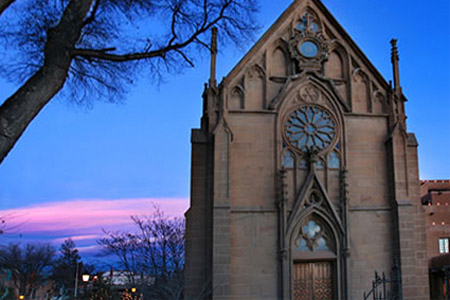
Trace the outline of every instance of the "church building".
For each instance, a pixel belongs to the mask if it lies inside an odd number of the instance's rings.
[[[217,85],[215,78],[215,30],[213,34],[212,74],[203,94],[203,112],[200,129],[192,130],[191,204],[186,214],[186,236],[185,299],[350,300],[364,299],[364,294],[371,296],[376,271],[382,274],[391,299],[429,299],[428,273],[424,210],[421,204],[416,141],[414,134],[407,131],[404,105],[407,100],[401,89],[396,40],[392,40],[393,83],[387,82],[320,0],[295,0],[225,78]]]

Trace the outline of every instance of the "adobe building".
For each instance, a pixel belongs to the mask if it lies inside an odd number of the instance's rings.
[[[414,134],[407,131],[404,105],[407,99],[401,90],[396,42],[392,40],[393,85],[383,78],[357,45],[319,0],[295,0],[218,86],[215,79],[215,43],[213,43],[211,77],[204,91],[201,128],[192,130],[191,206],[187,212],[186,269],[185,299],[292,299],[299,300],[360,299],[371,290],[375,270],[388,274],[395,269],[394,299],[429,299],[429,292],[424,210],[421,204],[417,156],[417,144]]]
[[[429,268],[430,284],[430,291],[431,299],[442,300],[450,300],[450,255],[449,251],[450,235],[450,180],[423,180],[421,183],[421,199],[422,203],[426,208],[426,222],[427,248]]]

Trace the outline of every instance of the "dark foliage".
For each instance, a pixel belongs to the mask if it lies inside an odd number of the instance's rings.
[[[26,244],[23,248],[18,244],[13,243],[0,248],[0,270],[7,271],[11,274],[11,280],[16,288],[24,295],[28,298],[36,288],[46,281],[50,274],[50,268],[54,260],[55,250],[48,244]]]
[[[71,295],[73,294],[73,290],[75,278],[75,275],[80,267],[80,257],[76,248],[75,243],[70,239],[66,239],[59,249],[60,255],[54,264],[52,272],[52,278],[54,282],[54,288],[58,290],[63,290],[67,291],[66,293]]]

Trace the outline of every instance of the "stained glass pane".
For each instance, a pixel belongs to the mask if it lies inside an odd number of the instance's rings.
[[[324,164],[322,160],[318,160],[316,164],[316,168],[320,170],[320,169],[324,169]]]
[[[308,167],[307,161],[305,159],[301,159],[299,162],[299,168],[302,169],[307,169]]]
[[[323,237],[322,237],[318,239],[316,248],[315,249],[315,250],[322,251],[332,251],[328,246],[326,239]]]
[[[307,24],[308,20],[306,15],[304,15],[301,20],[297,23],[297,26],[296,26],[298,30],[302,31],[306,30],[307,26]]]
[[[293,168],[294,166],[294,159],[293,154],[289,151],[285,151],[283,155],[283,167],[288,168]]]
[[[335,252],[335,248],[334,243],[331,239],[332,235],[329,229],[326,225],[322,224],[314,219],[309,219],[301,228],[297,242],[296,247],[296,251],[324,251]]]
[[[304,31],[306,29],[306,25],[302,22],[298,22],[300,23],[297,23],[297,29],[301,31]]]
[[[310,30],[316,33],[319,32],[319,28],[320,28],[319,26],[315,21],[311,21],[310,26]]]
[[[340,167],[340,160],[339,155],[335,152],[334,151],[329,155],[328,162],[329,168],[336,168],[336,169]]]
[[[321,227],[312,220],[302,227],[303,233],[307,235],[310,238],[314,238],[322,229]]]
[[[300,238],[296,250],[299,251],[311,251],[311,250],[307,245],[307,243],[305,239],[304,238]]]
[[[301,43],[299,47],[299,50],[302,55],[308,58],[312,58],[316,56],[318,53],[319,49],[317,45],[313,42],[309,41],[304,41],[306,42]]]

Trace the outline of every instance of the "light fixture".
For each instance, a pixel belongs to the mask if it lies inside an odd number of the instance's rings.
[[[137,289],[134,287],[132,287],[131,290],[132,293],[136,293]]]
[[[82,281],[84,282],[88,282],[89,281],[90,275],[88,274],[83,274],[82,277]]]
[[[19,299],[22,299],[20,300],[25,299],[25,296],[23,295],[19,295]]]

